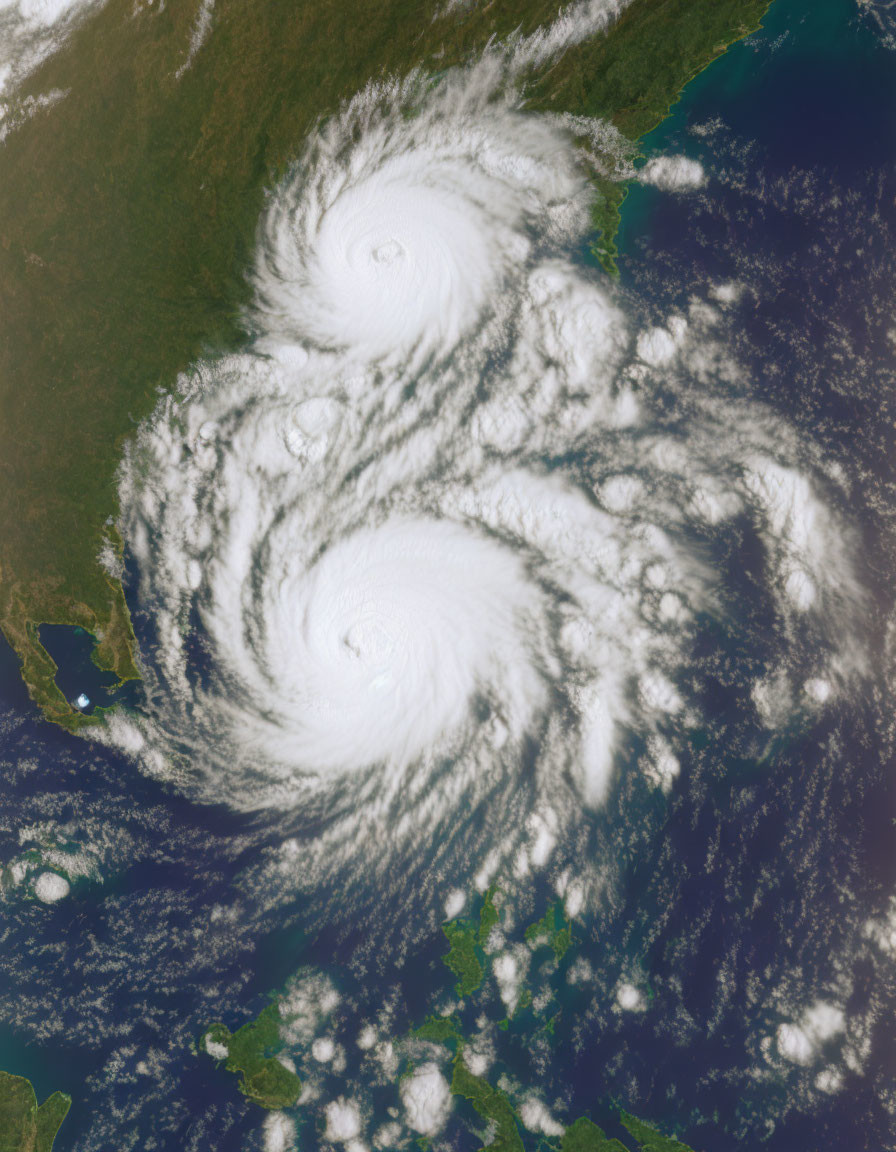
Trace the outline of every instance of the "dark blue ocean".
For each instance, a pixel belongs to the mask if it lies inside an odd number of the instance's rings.
[[[884,1152],[896,1148],[896,955],[875,944],[872,925],[883,923],[896,887],[896,807],[892,679],[896,535],[896,60],[878,20],[851,0],[776,0],[761,31],[735,47],[692,82],[670,118],[644,142],[645,154],[682,153],[703,163],[708,182],[685,195],[635,185],[623,208],[620,292],[657,321],[729,281],[740,285],[726,328],[754,395],[799,429],[850,479],[849,516],[855,526],[877,677],[809,730],[793,731],[746,755],[721,675],[703,710],[717,721],[682,752],[682,776],[665,802],[638,811],[619,798],[581,834],[579,846],[613,845],[617,862],[615,896],[597,920],[576,924],[574,945],[556,976],[557,1027],[533,1043],[522,1025],[510,1027],[499,1067],[516,1083],[536,1085],[570,1117],[587,1113],[618,1137],[621,1106],[703,1151]],[[26,697],[11,650],[0,648],[0,870],[0,1068],[30,1078],[40,1099],[60,1088],[74,1100],[55,1145],[59,1152],[261,1150],[263,1113],[240,1096],[234,1078],[193,1047],[208,1022],[245,1023],[302,967],[326,974],[342,998],[332,1026],[348,1053],[343,1080],[358,1083],[364,1074],[352,1039],[359,1025],[389,1003],[396,1037],[421,1020],[450,984],[440,960],[446,946],[437,922],[382,892],[271,893],[260,885],[260,865],[284,837],[278,815],[250,816],[190,803],[105,748],[42,723]],[[816,997],[837,998],[855,1025],[836,1091],[817,1087],[817,1071],[769,1059],[767,1042],[793,1007]],[[66,694],[105,704],[109,686],[89,660],[89,639],[61,630],[46,636]],[[70,859],[71,894],[51,907],[32,898],[32,877],[10,882],[13,861]],[[635,967],[650,987],[651,1012],[614,1012],[611,990]],[[398,1099],[392,1087],[371,1087],[371,1130]],[[302,1150],[322,1146],[321,1131],[298,1107],[294,1114]],[[524,898],[535,920],[551,897],[536,882]],[[447,1138],[460,1151],[479,1145],[460,1121]],[[151,643],[147,621],[136,614],[137,634]],[[590,970],[587,981],[569,975],[578,962]],[[709,754],[730,739],[731,757]]]

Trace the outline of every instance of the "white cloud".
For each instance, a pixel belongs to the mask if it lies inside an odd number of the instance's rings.
[[[295,1126],[288,1116],[275,1111],[266,1117],[264,1123],[264,1146],[265,1152],[295,1152],[296,1146],[296,1139]]]
[[[820,1071],[815,1079],[815,1084],[819,1091],[829,1094],[833,1094],[839,1092],[843,1085],[843,1075],[839,1070],[830,1068]]]
[[[184,73],[191,65],[197,53],[209,36],[212,28],[212,19],[215,0],[201,0],[194,24],[186,58],[175,74],[177,79],[181,78]]]
[[[558,1137],[563,1135],[565,1127],[556,1120],[543,1102],[534,1097],[529,1097],[522,1102],[519,1108],[519,1113],[523,1124],[529,1131],[542,1133],[547,1136]]]
[[[391,1078],[396,1074],[399,1066],[399,1056],[395,1046],[391,1041],[379,1041],[375,1047],[374,1052],[377,1060],[386,1076]]]
[[[447,896],[444,907],[446,920],[452,920],[460,916],[466,905],[467,897],[464,889],[453,889]]]
[[[402,1136],[402,1127],[397,1121],[392,1121],[381,1126],[374,1135],[373,1140],[373,1146],[379,1149],[391,1150],[399,1146],[399,1142]]]
[[[85,15],[102,7],[102,0],[0,0],[0,25],[2,32],[0,39],[0,140],[21,121],[23,111],[21,102],[15,99],[16,87],[45,59],[63,44],[77,22]],[[37,106],[49,97],[37,97]]]
[[[224,1044],[215,1040],[208,1034],[204,1040],[204,1045],[206,1052],[216,1060],[222,1060],[227,1059],[229,1052],[228,1047]]]
[[[285,1043],[295,1046],[311,1044],[319,1027],[335,1010],[340,1000],[339,994],[327,976],[311,970],[303,970],[293,977],[279,1001],[281,1024],[281,1037]]]
[[[401,1096],[408,1126],[423,1135],[431,1136],[437,1133],[444,1125],[451,1108],[451,1095],[448,1083],[435,1063],[427,1063],[417,1068],[401,1082]]]
[[[358,1047],[365,1051],[373,1048],[377,1041],[377,1034],[375,1029],[370,1025],[365,1025],[361,1030],[357,1038],[357,1043]]]
[[[38,899],[45,903],[55,903],[65,898],[70,892],[69,882],[63,877],[55,873],[46,871],[39,874],[34,881],[34,891]]]
[[[865,924],[863,930],[863,935],[874,943],[881,951],[887,955],[896,957],[896,897],[892,897],[887,910],[880,916],[869,919]]]
[[[518,945],[495,956],[493,960],[492,970],[503,1002],[508,1015],[512,1015],[518,1005],[523,983],[531,961],[530,953],[526,945]]]
[[[706,177],[703,167],[698,161],[682,156],[662,156],[651,158],[637,174],[641,181],[669,191],[682,191],[695,189],[705,183]]]
[[[327,1063],[333,1060],[336,1050],[334,1042],[331,1037],[318,1037],[313,1041],[311,1050],[313,1058],[320,1063]]]
[[[325,1112],[326,1123],[325,1138],[331,1141],[348,1144],[354,1141],[360,1136],[361,1128],[361,1119],[359,1107],[353,1100],[340,1097],[326,1105]]]
[[[533,813],[527,821],[527,829],[534,838],[529,847],[529,859],[533,868],[541,869],[547,864],[557,843],[557,819],[552,810],[547,809],[543,812]]]
[[[829,681],[823,678],[811,678],[806,680],[803,686],[803,690],[806,696],[816,704],[821,705],[827,703],[831,696],[832,691],[832,687]]]
[[[657,327],[639,335],[637,342],[637,353],[642,360],[653,367],[662,367],[670,363],[683,346],[688,328],[687,322],[682,317],[672,317],[666,327]]]
[[[494,1055],[489,1047],[484,1047],[480,1045],[473,1045],[465,1048],[463,1054],[463,1061],[472,1074],[483,1078],[487,1073],[494,1059]]]
[[[736,303],[743,291],[742,285],[730,281],[718,284],[713,286],[710,291],[713,298],[723,305],[730,305]]]
[[[680,774],[681,768],[679,760],[672,751],[667,742],[658,737],[652,737],[649,743],[650,760],[647,766],[648,776],[665,792],[669,792]]]
[[[618,985],[616,993],[617,1004],[623,1011],[632,1012],[643,1012],[646,1007],[646,1001],[641,991],[634,984],[627,982],[623,982]]]
[[[842,1008],[822,1001],[818,1001],[809,1007],[798,1022],[785,1022],[780,1025],[777,1032],[777,1047],[781,1055],[790,1062],[805,1065],[811,1063],[817,1056],[825,1043],[845,1030],[845,1018]]]

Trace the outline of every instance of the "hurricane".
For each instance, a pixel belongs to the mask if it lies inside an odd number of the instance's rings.
[[[567,831],[634,782],[661,795],[675,787],[682,750],[720,713],[728,717],[729,747],[760,756],[780,732],[812,724],[865,670],[861,585],[846,479],[803,434],[751,397],[751,383],[731,350],[726,310],[736,291],[726,284],[662,317],[602,274],[588,255],[595,159],[588,141],[613,139],[609,127],[528,111],[521,89],[497,51],[435,80],[420,75],[372,84],[314,132],[293,170],[269,193],[259,224],[245,349],[192,367],[127,448],[120,476],[121,524],[136,573],[134,594],[153,636],[141,649],[147,705],[107,720],[106,736],[196,800],[313,818],[317,853],[373,871],[392,853],[423,852],[438,839],[472,877],[496,857],[537,868]]]

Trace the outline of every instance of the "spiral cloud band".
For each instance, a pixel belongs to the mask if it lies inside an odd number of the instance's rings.
[[[311,145],[309,157],[275,195],[265,220],[256,273],[260,330],[277,339],[308,340],[370,362],[386,360],[400,370],[416,364],[418,356],[443,356],[484,319],[490,298],[510,283],[529,259],[534,236],[581,198],[584,177],[568,147],[544,121],[524,118],[507,107],[489,109],[487,121],[478,123],[481,88],[466,89],[456,80],[445,85],[455,105],[435,100],[416,129],[424,149],[408,149],[408,130],[399,113],[400,102],[413,95],[413,83],[398,89],[369,89]],[[346,120],[354,120],[364,139],[358,147],[345,139]]]
[[[507,813],[523,793],[553,829],[569,814],[604,801],[623,771],[670,787],[684,738],[704,721],[701,687],[720,652],[737,653],[752,679],[735,706],[765,729],[817,711],[860,666],[862,657],[847,638],[861,599],[850,563],[850,532],[835,510],[837,485],[779,418],[745,399],[740,370],[725,350],[720,312],[698,300],[660,326],[643,328],[579,257],[589,226],[589,188],[570,132],[559,119],[527,115],[516,103],[498,60],[490,57],[427,88],[419,78],[366,90],[312,140],[296,172],[274,191],[260,226],[250,352],[198,366],[141,431],[122,466],[123,523],[158,643],[144,653],[149,700],[144,716],[112,719],[110,734],[145,762],[201,798],[247,808],[320,804],[348,843],[377,812],[391,814],[393,834],[415,834],[476,801]],[[740,548],[754,558],[748,579]]]

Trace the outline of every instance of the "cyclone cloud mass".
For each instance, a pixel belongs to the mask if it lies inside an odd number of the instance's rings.
[[[695,298],[660,323],[583,261],[591,210],[582,124],[525,112],[505,58],[495,52],[432,83],[419,76],[367,88],[313,136],[293,173],[271,192],[259,227],[248,351],[196,365],[144,426],[126,454],[120,481],[123,527],[139,573],[138,596],[157,638],[143,653],[149,702],[141,715],[112,718],[107,735],[198,799],[239,807],[313,809],[331,846],[362,847],[364,832],[389,819],[393,843],[419,842],[454,814],[480,806],[482,853],[498,826],[508,854],[530,835],[530,860],[543,862],[546,843],[634,774],[651,787],[671,788],[688,734],[706,724],[706,681],[721,658],[742,661],[748,687],[733,689],[730,706],[752,732],[812,719],[862,667],[858,588],[836,474],[775,415],[749,399],[749,383],[727,349],[724,306]]]

